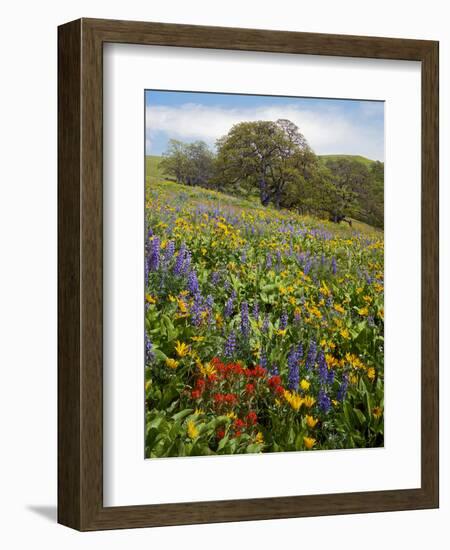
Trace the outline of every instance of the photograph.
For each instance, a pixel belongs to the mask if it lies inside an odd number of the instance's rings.
[[[203,456],[384,447],[384,101],[159,90],[145,90],[145,156],[144,301],[145,458]]]

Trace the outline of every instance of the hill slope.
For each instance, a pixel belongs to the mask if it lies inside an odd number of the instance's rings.
[[[325,162],[329,160],[334,161],[341,159],[352,160],[357,161],[363,164],[369,168],[372,164],[377,161],[372,160],[360,155],[355,155],[335,154],[330,155],[319,155],[319,158]]]

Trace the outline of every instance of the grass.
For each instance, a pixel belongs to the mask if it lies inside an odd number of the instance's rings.
[[[334,161],[342,159],[348,160],[352,160],[357,161],[365,165],[368,169],[376,161],[372,160],[360,155],[353,155],[337,154],[332,155],[320,155],[319,158],[324,161]]]

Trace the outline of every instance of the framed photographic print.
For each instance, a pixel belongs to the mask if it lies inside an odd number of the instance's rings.
[[[88,19],[81,19],[59,27],[59,192],[58,521],[79,531],[431,508],[438,504],[438,42]]]

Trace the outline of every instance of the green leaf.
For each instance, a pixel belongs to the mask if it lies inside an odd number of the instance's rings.
[[[355,408],[353,410],[359,421],[362,427],[363,426],[366,424],[366,419],[363,413],[359,409]]]
[[[180,420],[190,415],[194,410],[195,409],[189,408],[181,411],[172,416],[172,419],[176,421]]]

